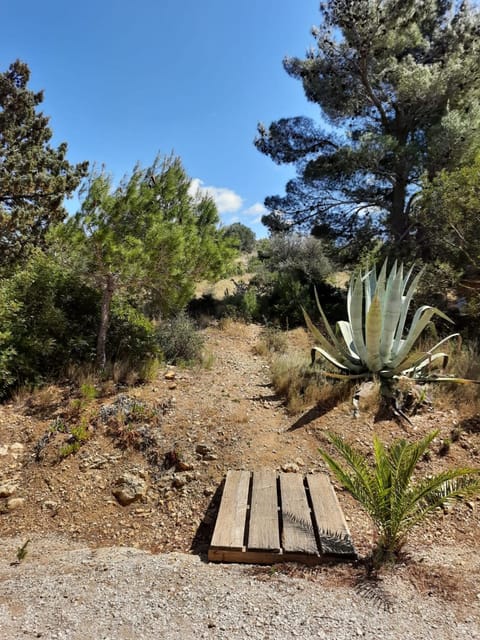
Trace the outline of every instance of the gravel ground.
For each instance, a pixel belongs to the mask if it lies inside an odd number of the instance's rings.
[[[420,639],[480,638],[480,613],[477,604],[475,611],[427,594],[422,595],[396,573],[389,576],[383,586],[392,597],[393,606],[387,611],[379,600],[350,586],[328,584],[329,568],[322,568],[320,580],[309,580],[250,566],[206,564],[197,556],[178,553],[152,555],[134,548],[72,549],[57,547],[50,541],[35,542],[36,552],[14,567],[6,559],[15,557],[16,539],[3,540],[0,564],[0,639],[5,640],[38,638],[56,640],[190,639],[244,639],[325,638],[338,640],[355,638]]]

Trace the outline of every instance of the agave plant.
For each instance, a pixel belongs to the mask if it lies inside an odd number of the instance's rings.
[[[348,378],[366,378],[377,376],[385,382],[400,376],[406,376],[425,381],[425,372],[435,364],[445,368],[449,355],[439,350],[445,342],[460,335],[454,332],[426,351],[412,350],[419,337],[435,315],[452,322],[442,311],[427,305],[421,306],[415,313],[408,331],[405,336],[408,311],[422,272],[413,277],[413,266],[405,275],[402,263],[398,268],[396,261],[387,278],[387,261],[385,261],[378,277],[374,268],[365,274],[359,273],[351,278],[347,301],[348,321],[337,322],[338,333],[334,331],[328,321],[316,294],[316,302],[330,341],[317,329],[304,309],[303,311],[307,326],[318,344],[312,350],[312,364],[317,354],[340,370],[341,374],[327,374],[335,377]]]
[[[434,431],[417,442],[410,443],[404,440],[397,440],[387,448],[374,436],[374,459],[372,463],[367,456],[352,447],[336,434],[328,433],[328,439],[342,459],[343,465],[334,459],[324,450],[320,450],[320,454],[338,480],[364,508],[373,520],[379,534],[374,556],[379,563],[390,560],[394,561],[405,542],[408,534],[415,525],[434,512],[436,508],[457,498],[478,494],[480,490],[480,469],[470,468],[459,468],[445,471],[438,474],[414,481],[413,476],[416,465],[428,449],[432,441],[437,435],[439,431]]]

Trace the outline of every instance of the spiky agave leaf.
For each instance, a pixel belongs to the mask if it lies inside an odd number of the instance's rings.
[[[434,365],[447,364],[448,356],[439,350],[443,343],[459,335],[451,334],[426,351],[412,354],[412,350],[424,330],[435,315],[451,323],[450,318],[436,308],[426,305],[419,308],[415,313],[406,337],[403,337],[409,307],[422,272],[412,278],[413,266],[404,277],[403,265],[395,262],[387,277],[387,261],[384,261],[377,279],[375,268],[362,275],[361,271],[352,275],[347,297],[348,321],[339,321],[336,326],[343,342],[335,333],[328,321],[316,293],[316,300],[329,340],[316,328],[305,310],[303,310],[307,326],[319,345],[317,352],[327,361],[338,368],[342,373],[329,376],[342,378],[350,376],[357,378],[377,375],[388,382],[405,375],[422,382],[442,380],[437,376],[428,377],[424,373]],[[452,381],[464,381],[464,379],[447,378]]]
[[[370,306],[365,322],[366,344],[366,349],[367,353],[366,362],[368,369],[374,373],[378,372],[382,367],[382,360],[380,354],[380,344],[382,332],[382,310],[380,298],[376,292]]]
[[[390,358],[396,329],[399,321],[402,308],[402,300],[401,289],[403,282],[403,265],[400,265],[398,272],[394,278],[389,278],[387,289],[384,301],[383,316],[382,333],[380,343],[380,355],[382,362],[386,362]]]
[[[355,346],[355,349],[363,363],[367,363],[367,350],[364,337],[363,328],[363,316],[362,312],[363,302],[363,284],[361,274],[352,281],[349,291],[350,297],[350,303],[348,306],[348,314]]]
[[[428,305],[424,305],[416,311],[408,334],[398,351],[388,364],[389,367],[396,368],[409,353],[420,336],[435,314],[451,323],[453,321],[441,311]]]

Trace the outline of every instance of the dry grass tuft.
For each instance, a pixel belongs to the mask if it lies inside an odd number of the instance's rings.
[[[35,388],[27,387],[21,387],[13,394],[12,399],[14,407],[19,410],[25,410],[29,413],[37,415],[48,414],[63,402],[63,391],[59,386],[53,385],[47,385]]]
[[[271,366],[272,383],[277,393],[285,398],[287,410],[292,414],[297,413],[314,404],[329,408],[347,399],[351,394],[351,385],[347,382],[331,381],[320,371],[310,366],[304,356],[295,353],[293,354],[283,354],[273,360]]]
[[[254,354],[263,356],[267,356],[273,353],[283,353],[287,352],[288,342],[287,334],[275,327],[267,327],[262,331],[260,339],[252,348]]]
[[[468,414],[480,413],[480,384],[465,384],[444,382],[430,385],[430,391],[436,408],[447,408],[456,407],[460,409],[464,408],[468,408]],[[469,380],[480,380],[480,355],[479,346],[475,343],[467,343],[458,348],[451,344],[449,355],[450,356],[449,373],[459,378],[463,378]]]

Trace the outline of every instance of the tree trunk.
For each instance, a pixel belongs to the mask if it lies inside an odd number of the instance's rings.
[[[392,206],[390,216],[390,232],[395,245],[399,244],[399,250],[402,240],[406,240],[406,236],[409,225],[408,215],[406,211],[407,187],[408,182],[404,177],[399,175],[394,183],[392,193]]]
[[[97,338],[96,363],[100,369],[104,369],[106,364],[106,340],[108,327],[110,319],[110,312],[111,302],[115,287],[114,275],[108,272],[102,293],[101,314],[100,325]]]

